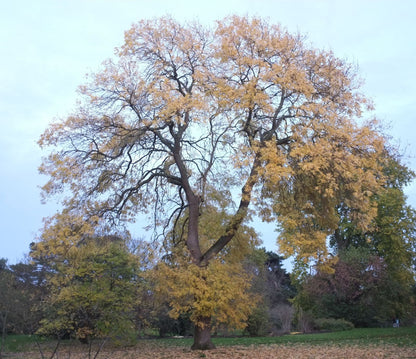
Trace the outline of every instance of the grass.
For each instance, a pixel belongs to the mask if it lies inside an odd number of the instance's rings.
[[[377,346],[380,347],[392,346],[402,348],[416,348],[416,327],[404,327],[400,328],[365,328],[339,332],[308,334],[294,334],[277,337],[247,337],[225,338],[213,338],[215,346],[224,348],[243,347],[278,346],[287,347],[305,345],[312,347],[336,347],[340,348],[347,347],[355,347],[364,348]],[[19,353],[37,350],[35,339],[40,340],[43,347],[53,347],[54,341],[33,337],[35,336],[11,335],[6,338],[5,345],[3,352],[8,353]],[[166,339],[153,339],[139,340],[136,348],[142,347],[164,349],[168,351],[189,348],[192,344],[192,338],[170,338]],[[70,347],[82,351],[82,347],[75,341],[62,343],[61,349]]]
[[[29,348],[36,345],[36,341],[41,342],[43,342],[48,341],[44,338],[30,335],[7,335],[6,338],[4,345],[3,352],[17,352],[24,351]]]
[[[216,346],[231,346],[235,345],[242,346],[261,345],[286,344],[300,344],[319,345],[323,344],[330,345],[360,345],[364,346],[368,345],[387,344],[402,346],[416,346],[416,327],[403,327],[401,328],[360,328],[347,331],[307,334],[294,334],[275,337],[247,337],[225,338],[213,338],[213,341]],[[168,346],[179,346],[186,347],[192,344],[192,338],[175,339],[156,339],[159,345]]]

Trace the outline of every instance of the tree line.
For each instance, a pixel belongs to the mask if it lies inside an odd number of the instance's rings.
[[[31,260],[8,266],[6,258],[1,260],[0,276],[1,296],[1,329],[3,334],[38,334],[62,339],[75,338],[85,343],[97,338],[118,338],[123,342],[150,335],[167,336],[177,335],[188,336],[193,334],[192,308],[178,312],[172,304],[172,299],[161,288],[166,282],[164,268],[160,273],[159,264],[166,265],[166,258],[155,264],[154,260],[143,257],[145,252],[126,246],[125,240],[118,237],[97,237],[85,239],[84,244],[73,250],[70,256],[50,258],[38,257],[32,252]],[[244,260],[237,272],[229,272],[229,264],[224,264],[228,278],[223,282],[228,286],[233,280],[238,282],[230,288],[220,288],[212,295],[215,302],[209,303],[214,316],[215,330],[223,334],[246,328],[248,334],[260,334],[252,308],[257,308],[260,298],[262,303],[261,310],[266,304],[270,309],[288,305],[295,292],[291,284],[289,275],[282,267],[282,258],[262,248],[256,248]],[[230,301],[225,304],[218,303],[218,298],[228,292]],[[182,290],[188,294],[194,289],[188,283]],[[275,330],[282,329],[276,316]],[[240,310],[244,300],[248,300],[245,310]],[[241,285],[244,291],[234,290]],[[248,282],[243,284],[238,278]],[[32,251],[36,250],[33,243]]]

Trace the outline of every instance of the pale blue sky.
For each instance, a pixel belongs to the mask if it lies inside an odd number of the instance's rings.
[[[53,119],[65,116],[74,106],[76,99],[76,88],[84,82],[85,74],[98,68],[101,62],[112,55],[115,47],[122,44],[124,31],[137,20],[169,14],[179,20],[197,19],[206,25],[233,13],[268,17],[272,22],[280,23],[291,31],[306,34],[310,42],[316,47],[332,49],[337,56],[345,58],[358,65],[364,81],[363,92],[374,100],[376,108],[375,115],[390,125],[389,132],[406,153],[408,165],[416,171],[415,111],[416,101],[416,28],[415,22],[416,0],[344,0],[257,0],[251,1],[223,0],[219,1],[157,0],[9,0],[0,3],[0,120],[1,124],[0,139],[0,257],[7,257],[12,264],[22,259],[42,225],[42,218],[53,214],[57,204],[41,205],[39,187],[46,180],[37,174],[42,154],[36,143],[41,133]],[[268,248],[275,249],[275,234],[271,226],[267,226],[263,238]],[[416,208],[416,185],[407,188],[409,202]]]

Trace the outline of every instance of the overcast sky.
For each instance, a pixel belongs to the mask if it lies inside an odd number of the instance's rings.
[[[230,14],[255,15],[269,18],[271,22],[280,23],[290,31],[305,34],[314,47],[332,49],[336,55],[357,64],[364,81],[363,92],[373,100],[376,108],[375,115],[390,126],[388,131],[406,155],[405,160],[409,167],[416,171],[416,123],[415,119],[416,93],[416,1],[410,0],[377,1],[373,0],[253,0],[211,0],[207,1],[169,0],[8,0],[0,3],[0,119],[1,123],[0,134],[0,257],[8,258],[11,264],[21,260],[42,226],[42,218],[54,214],[57,208],[56,203],[41,204],[39,187],[47,180],[36,173],[43,155],[36,142],[50,122],[69,113],[74,107],[77,97],[75,89],[85,81],[85,74],[98,68],[102,61],[114,54],[114,48],[122,44],[124,31],[135,21],[169,14],[179,20],[197,19],[207,25]],[[269,226],[264,232],[263,240],[269,249],[275,249],[275,234]],[[406,191],[410,204],[416,208],[416,187],[413,183]]]

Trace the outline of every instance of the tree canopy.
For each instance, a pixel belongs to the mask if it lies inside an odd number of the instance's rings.
[[[92,338],[115,338],[123,334],[124,339],[129,338],[129,334],[133,329],[132,314],[138,301],[140,288],[140,281],[139,258],[130,253],[123,238],[114,236],[94,237],[85,237],[74,245],[68,244],[78,236],[74,229],[66,227],[68,239],[65,244],[54,240],[49,236],[45,236],[42,241],[32,246],[31,255],[35,263],[49,269],[47,276],[48,293],[40,304],[44,313],[37,333],[61,338],[69,336],[78,338],[81,342],[90,343]],[[56,237],[59,238],[59,231],[56,227]],[[67,227],[71,221],[66,221]],[[66,225],[59,222],[60,226]]]
[[[300,36],[259,18],[232,16],[217,22],[215,28],[205,28],[197,23],[182,24],[168,17],[138,22],[125,33],[125,43],[116,50],[116,59],[106,61],[100,71],[91,75],[88,83],[80,88],[82,100],[73,114],[51,125],[40,138],[39,145],[53,148],[39,170],[51,178],[43,188],[45,196],[62,193],[65,211],[84,215],[84,219],[101,218],[117,223],[134,220],[140,211],[149,213],[162,234],[167,234],[185,217],[186,230],[182,232],[193,265],[206,267],[235,236],[252,210],[264,221],[277,221],[280,230],[279,243],[283,253],[307,259],[325,257],[327,237],[339,224],[338,204],[343,203],[349,207],[348,218],[363,230],[367,228],[376,212],[372,198],[384,180],[377,160],[385,145],[374,121],[364,121],[361,117],[372,105],[361,93],[355,67],[328,51],[314,49]],[[217,204],[218,195],[227,200],[220,229],[212,232],[208,248],[200,245],[200,216]],[[200,317],[197,322],[207,322]]]

